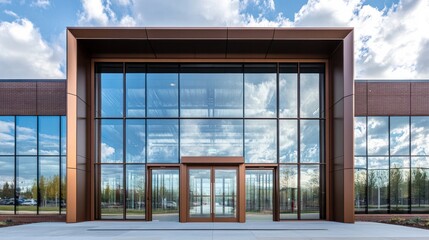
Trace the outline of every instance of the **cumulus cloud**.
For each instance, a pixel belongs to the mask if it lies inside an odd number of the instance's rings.
[[[0,66],[1,78],[63,78],[64,74],[61,69],[63,62],[64,51],[60,46],[46,42],[41,35],[39,29],[35,27],[31,21],[25,18],[18,18],[11,22],[4,21],[0,23]]]

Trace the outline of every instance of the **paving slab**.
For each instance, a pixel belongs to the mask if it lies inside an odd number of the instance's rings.
[[[0,228],[0,240],[20,240],[24,239],[41,240],[70,240],[74,239],[81,240],[133,240],[137,239],[150,240],[219,240],[253,240],[308,239],[315,239],[319,240],[336,239],[352,240],[363,239],[392,240],[425,239],[429,240],[429,230],[387,224],[367,222],[358,222],[351,224],[323,221],[266,222],[228,223],[189,223],[167,222],[145,222],[94,221],[78,223],[38,223],[15,226]]]

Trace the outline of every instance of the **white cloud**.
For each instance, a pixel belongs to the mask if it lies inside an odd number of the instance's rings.
[[[38,29],[35,27],[31,21],[25,18],[19,18],[11,22],[4,21],[0,23],[0,78],[63,78],[64,74],[61,70],[61,65],[63,62],[63,57],[64,53],[62,48],[57,45],[51,45],[43,39]]]
[[[115,152],[115,149],[114,148],[110,146],[105,143],[101,143],[101,156],[102,156],[107,159],[112,156]]]
[[[4,10],[4,13],[15,18],[19,18],[19,17],[15,12],[8,10]]]
[[[81,0],[83,9],[79,14],[79,24],[82,25],[108,26],[117,26],[115,25],[124,26],[136,26],[136,21],[131,15],[125,15],[121,18],[119,20],[116,13],[113,9],[111,0]],[[116,3],[125,6],[130,4],[132,2],[129,0],[117,0]]]
[[[32,6],[43,8],[45,8],[45,9],[50,6],[50,1],[48,0],[36,0],[32,2],[31,5]]]

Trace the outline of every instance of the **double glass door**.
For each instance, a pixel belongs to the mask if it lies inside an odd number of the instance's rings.
[[[217,221],[221,222],[232,221],[238,221],[237,213],[238,193],[238,185],[237,183],[238,167],[190,167],[188,170],[188,220],[193,221]]]

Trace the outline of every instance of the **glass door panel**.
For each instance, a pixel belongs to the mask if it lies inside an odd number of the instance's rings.
[[[152,169],[152,174],[151,178],[152,186],[152,220],[163,221],[178,221],[179,219],[179,169]]]
[[[214,210],[215,218],[236,218],[237,193],[237,169],[215,169],[215,187],[214,191],[215,195],[214,204]]]
[[[273,178],[273,169],[269,170],[246,170],[246,220],[260,220],[273,221],[273,189],[274,185]]]
[[[206,220],[210,221],[212,209],[211,208],[211,169],[190,169],[189,172],[189,200],[188,198],[189,214],[190,218],[209,218]]]

